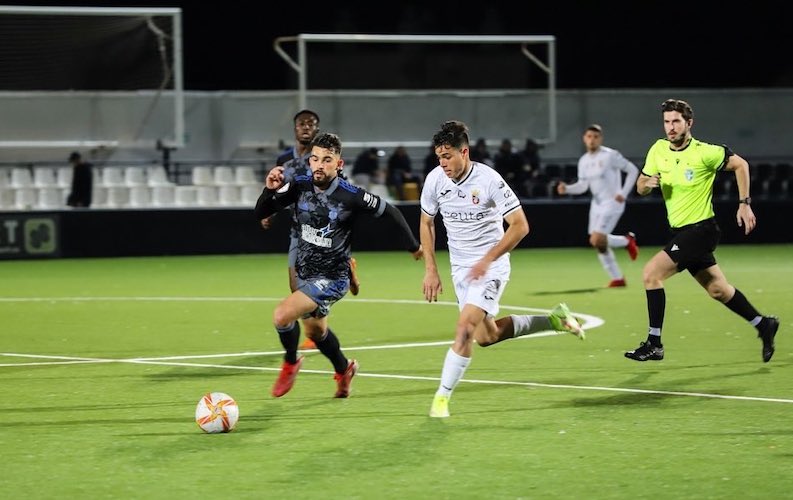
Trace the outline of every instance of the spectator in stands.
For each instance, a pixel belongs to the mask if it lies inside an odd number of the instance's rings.
[[[83,160],[81,154],[75,151],[71,153],[68,159],[73,168],[73,175],[72,179],[71,190],[67,198],[66,204],[71,207],[75,207],[86,208],[90,207],[92,200],[93,179],[92,164]]]
[[[638,253],[635,236],[631,231],[623,235],[611,234],[624,212],[626,200],[634,185],[639,173],[638,168],[618,151],[603,145],[603,135],[601,125],[593,124],[586,128],[582,138],[586,151],[580,158],[578,164],[578,181],[569,185],[561,181],[557,186],[557,194],[582,194],[590,190],[592,197],[590,205],[588,231],[590,244],[597,252],[598,258],[603,268],[610,277],[609,287],[626,287],[626,281],[613,252],[611,248],[626,248],[631,260],[636,260]]]
[[[541,158],[539,153],[540,145],[531,138],[527,138],[523,150],[519,153],[522,159],[523,165],[522,169],[523,181],[523,186],[519,186],[527,196],[532,192],[541,168]]]
[[[376,180],[379,169],[379,163],[378,152],[376,148],[372,147],[363,150],[357,157],[353,165],[352,174],[354,183],[367,191],[371,185]]]
[[[424,161],[423,175],[426,180],[427,175],[439,165],[439,161],[435,151],[434,145],[430,144],[429,151],[425,157]]]
[[[398,146],[389,158],[387,166],[387,179],[386,183],[389,187],[393,187],[399,200],[406,200],[404,186],[408,183],[416,183],[418,193],[420,190],[420,179],[414,173],[412,169],[412,163],[405,146]]]
[[[476,142],[473,148],[471,148],[469,156],[470,160],[473,161],[486,164],[492,167],[494,163],[492,158],[489,152],[484,138],[479,138]]]
[[[523,172],[523,158],[514,149],[509,139],[503,139],[500,148],[495,154],[493,168],[500,173],[504,180],[516,190],[519,196],[526,196],[525,190],[523,184],[524,179]]]

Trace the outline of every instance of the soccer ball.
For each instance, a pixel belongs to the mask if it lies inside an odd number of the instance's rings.
[[[201,429],[208,433],[223,433],[228,432],[234,429],[238,421],[239,415],[239,409],[235,400],[227,394],[220,392],[212,392],[204,395],[199,401],[196,408],[195,417],[196,422]]]

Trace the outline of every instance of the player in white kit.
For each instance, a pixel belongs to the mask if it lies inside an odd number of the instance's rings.
[[[441,382],[430,409],[430,417],[449,417],[449,398],[470,362],[473,340],[483,347],[508,339],[544,331],[565,331],[584,339],[584,332],[565,304],[559,304],[547,315],[510,315],[497,319],[500,298],[510,277],[509,252],[529,233],[529,225],[519,200],[498,172],[486,165],[469,160],[469,131],[463,122],[447,121],[432,139],[439,165],[427,175],[421,195],[420,237],[425,259],[424,295],[429,302],[436,301],[442,287],[435,256],[435,233],[434,216],[441,214],[447,233],[452,278],[460,312],[456,327],[454,343],[447,353],[442,370]],[[504,220],[509,227],[504,230]]]
[[[625,210],[625,202],[635,183],[639,172],[638,168],[618,151],[602,145],[603,139],[602,127],[594,123],[585,129],[583,140],[587,151],[580,158],[578,164],[578,181],[572,184],[559,183],[556,190],[560,195],[569,194],[575,195],[584,193],[589,190],[592,196],[589,214],[588,232],[590,245],[597,250],[600,262],[610,278],[609,287],[626,287],[626,281],[611,248],[626,248],[632,261],[638,257],[638,248],[634,233],[630,232],[625,235],[611,234]],[[625,173],[624,182],[621,173]]]

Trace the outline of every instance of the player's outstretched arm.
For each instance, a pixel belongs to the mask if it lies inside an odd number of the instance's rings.
[[[263,190],[257,201],[254,211],[257,218],[260,222],[282,209],[288,206],[294,201],[296,192],[291,183],[284,183],[284,167],[274,167],[268,174],[265,180],[265,185]]]
[[[384,201],[381,202],[385,204],[384,214],[391,218],[397,224],[400,229],[400,239],[402,242],[404,247],[415,256],[421,250],[421,246],[419,242],[415,237],[407,222],[401,212],[394,206]]]

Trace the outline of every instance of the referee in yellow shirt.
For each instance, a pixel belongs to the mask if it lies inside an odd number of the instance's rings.
[[[778,317],[761,315],[740,291],[729,283],[716,261],[713,253],[719,241],[720,231],[716,221],[712,201],[712,188],[716,173],[723,170],[734,171],[739,191],[737,222],[749,234],[756,226],[756,219],[751,207],[749,166],[747,162],[724,145],[714,145],[692,138],[693,110],[687,102],[669,98],[661,105],[666,138],[657,140],[648,152],[644,166],[637,180],[637,192],[644,197],[657,187],[661,190],[673,236],[664,249],[653,256],[643,269],[643,279],[646,292],[649,321],[648,337],[637,349],[625,353],[626,357],[638,361],[663,360],[664,352],[661,336],[665,311],[664,280],[686,269],[708,293],[755,327],[762,342],[762,360],[767,363],[774,354],[774,338],[779,327]]]

